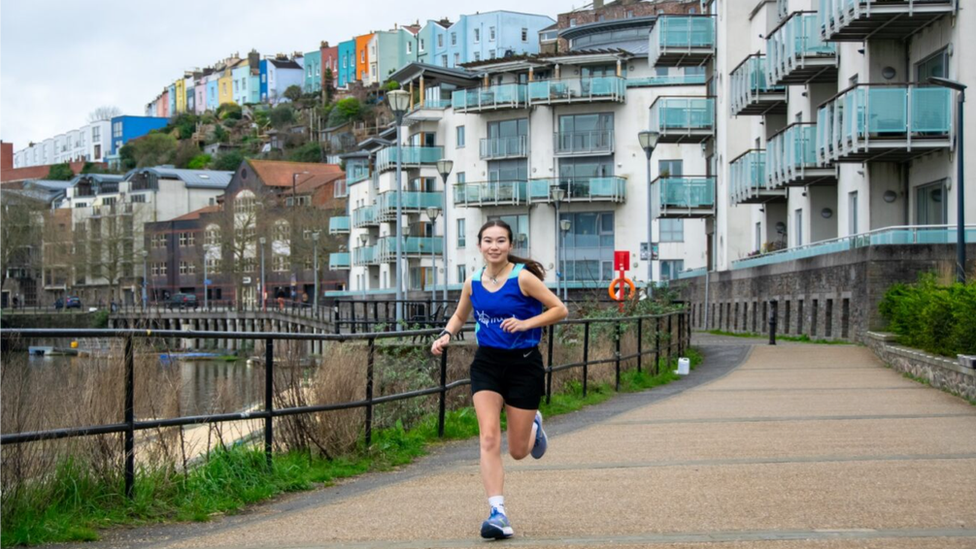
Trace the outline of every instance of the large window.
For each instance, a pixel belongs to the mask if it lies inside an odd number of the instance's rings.
[[[683,160],[660,160],[659,162],[658,177],[681,177],[683,174]]]
[[[458,218],[456,221],[456,235],[457,248],[461,249],[466,247],[466,223],[464,218]]]
[[[559,116],[559,131],[561,135],[569,135],[578,136],[582,139],[592,135],[597,134],[605,138],[612,133],[614,128],[613,113],[596,113],[588,114]]]
[[[495,181],[510,182],[515,181],[527,181],[528,177],[527,162],[525,159],[508,159],[506,160],[493,160],[488,162],[488,181]]]
[[[683,219],[667,219],[663,218],[659,220],[660,233],[661,231],[659,242],[683,242]]]
[[[662,260],[660,263],[660,268],[661,280],[664,281],[675,279],[678,274],[684,270],[683,264],[683,260]]]
[[[937,77],[948,78],[948,54],[946,49],[943,49],[926,58],[922,61],[916,64],[916,82],[926,82],[929,77]]]
[[[570,228],[566,233],[562,249],[563,259],[566,265],[566,279],[574,281],[606,281],[613,278],[614,227],[614,212],[579,212],[577,213],[561,213],[560,220],[570,220]]]
[[[916,223],[920,225],[939,225],[946,224],[947,220],[947,203],[946,180],[941,180],[936,182],[917,187],[916,192]]]
[[[487,127],[489,138],[502,138],[526,136],[528,129],[528,118],[521,118],[519,119],[508,120],[493,122],[489,122]]]
[[[589,186],[592,178],[610,177],[614,175],[613,156],[605,156],[603,157],[588,157],[562,158],[559,162],[559,185],[568,191],[570,196],[589,196]]]

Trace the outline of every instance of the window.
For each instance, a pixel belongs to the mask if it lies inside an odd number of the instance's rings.
[[[456,235],[457,243],[456,247],[460,249],[466,247],[466,235],[465,230],[466,224],[464,218],[458,218],[456,221]]]
[[[664,281],[675,279],[678,273],[684,270],[683,265],[683,260],[663,260],[660,262],[661,280]]]
[[[480,53],[481,52],[475,52],[474,55],[474,60],[476,61],[480,61],[481,58]]]
[[[936,182],[917,187],[916,190],[916,224],[921,225],[938,225],[945,224],[947,219],[947,205],[946,180],[942,180]]]
[[[102,205],[105,206],[111,206],[115,205],[116,201],[116,197],[103,197],[102,200]]]
[[[849,223],[848,232],[849,235],[854,235],[858,233],[858,191],[849,192],[848,219]]]
[[[365,49],[361,50],[360,51],[360,62],[365,63],[365,53],[366,53]]]
[[[443,37],[444,38],[443,34],[441,34],[437,36],[437,47],[441,49],[444,45]]]
[[[489,51],[489,58],[491,59],[495,59],[496,57],[496,50],[493,49]]]
[[[246,273],[254,273],[256,270],[257,262],[257,258],[251,257],[244,257],[242,260],[242,271]]]
[[[456,127],[456,148],[463,148],[465,145],[465,125],[461,125]]]
[[[423,38],[419,39],[419,51],[421,52],[425,51],[425,42]]]
[[[92,143],[100,141],[100,127],[95,125],[92,129]]]
[[[683,174],[683,160],[660,160],[658,174],[659,177],[681,177]]]
[[[480,40],[480,29],[475,28],[477,29],[474,29],[474,42],[479,44]]]
[[[560,221],[567,220],[571,223],[564,239],[563,258],[566,266],[565,275],[567,279],[579,281],[609,281],[614,275],[612,270],[614,247],[614,212],[591,212],[565,213],[560,215]]]
[[[146,203],[147,201],[147,196],[144,194],[133,194],[135,195],[130,195],[130,202],[133,203]]]
[[[190,232],[179,232],[179,243],[180,247],[190,247],[194,246],[194,233]]]
[[[492,25],[489,30],[489,39],[490,41],[494,41],[496,37],[496,28]]]
[[[801,246],[803,243],[803,210],[798,208],[795,212],[795,230],[795,246]]]
[[[466,266],[463,264],[456,265],[457,283],[462,284],[466,281]]]
[[[278,272],[282,272],[290,270],[290,259],[288,256],[275,254],[272,259],[272,270]]]
[[[448,68],[448,59],[447,55],[443,55],[441,56],[442,60],[442,66],[446,68],[447,66]]]
[[[576,26],[576,20],[575,18],[571,18],[569,22],[569,25],[571,28]]]
[[[195,274],[195,264],[191,262],[180,261],[179,268],[179,275],[191,275]]]
[[[683,242],[683,219],[671,219],[661,218],[659,221],[660,235],[659,242]]]
[[[522,28],[521,31],[521,40],[525,43],[528,39],[528,29],[526,28]]]
[[[408,41],[406,43],[406,53],[408,54],[412,54],[412,42]]]
[[[633,10],[628,10],[626,13],[625,18],[629,19],[634,17],[634,13]]]
[[[459,53],[454,53],[454,64],[455,66],[459,65],[460,61],[459,57]]]
[[[452,46],[457,44],[457,37],[455,32],[452,32],[451,35],[451,44]],[[477,34],[477,29],[476,32]]]
[[[213,274],[221,274],[221,267],[222,267],[220,258],[212,257],[208,257],[206,260],[206,266],[208,275]]]
[[[754,241],[754,250],[761,250],[762,246],[762,225],[760,221],[755,224]]]
[[[206,227],[205,232],[205,246],[217,246],[220,242],[220,227],[215,224],[211,224]]]
[[[943,49],[926,58],[922,61],[916,64],[916,82],[926,82],[929,77],[939,77],[948,78],[948,56],[947,49]]]

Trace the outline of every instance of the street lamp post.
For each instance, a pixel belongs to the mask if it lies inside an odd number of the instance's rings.
[[[266,311],[266,300],[267,288],[266,290],[267,283],[265,273],[265,253],[266,237],[260,237],[258,241],[261,249],[261,275],[260,294],[259,298],[261,302],[261,307],[262,311]]]
[[[566,191],[558,185],[554,185],[549,188],[553,200],[555,209],[555,219],[556,232],[555,236],[556,246],[556,259],[555,263],[556,267],[556,296],[560,294],[561,283],[560,279],[562,275],[559,262],[560,258],[559,233],[558,235],[560,202],[565,198]]]
[[[441,175],[444,189],[443,193],[444,223],[443,236],[442,259],[445,271],[443,291],[442,293],[443,299],[446,302],[448,298],[448,281],[449,277],[448,270],[448,209],[449,191],[447,181],[450,174],[453,168],[453,161],[445,159],[436,162],[438,173]]]
[[[403,117],[409,107],[410,94],[402,90],[393,90],[387,93],[390,108],[395,117],[396,129],[396,267],[395,271],[396,293],[396,331],[402,330],[403,312],[403,287],[402,264],[403,260],[402,227],[402,139],[401,135]]]
[[[562,235],[562,240],[560,248],[563,256],[562,265],[562,270],[565,274],[567,262],[565,258],[566,254],[565,243],[566,236],[571,226],[570,220],[560,220],[560,227]],[[563,284],[563,297],[564,301],[568,301],[568,284]]]
[[[647,163],[647,246],[647,297],[651,296],[654,278],[653,273],[653,228],[652,207],[651,174],[651,158],[654,150],[660,137],[660,132],[645,130],[638,133],[639,142],[646,155]]]
[[[147,283],[148,279],[147,260],[149,254],[147,250],[143,249],[141,253],[143,260],[143,273],[142,296],[143,308],[144,310],[148,308]]]
[[[955,182],[957,190],[957,281],[965,284],[966,276],[966,267],[964,199],[964,161],[965,157],[964,140],[964,114],[965,92],[967,86],[959,82],[939,77],[929,77],[928,82],[933,84],[951,89],[958,92],[957,114],[957,144],[956,148],[957,160],[957,177]]]
[[[204,247],[203,275],[204,303],[204,310],[209,310],[208,303],[208,270],[207,265],[209,257],[210,250],[209,246],[205,242]]]
[[[364,259],[364,272],[361,285],[362,287],[363,298],[365,302],[366,294],[366,290],[369,272],[369,267],[365,263],[365,257]],[[368,241],[369,237],[367,233],[361,233],[359,236],[360,248],[364,249]],[[364,256],[365,254],[364,250],[359,253]]]
[[[434,207],[426,207],[426,213],[430,220],[431,224],[431,254],[433,278],[433,284],[431,292],[432,301],[436,300],[436,286],[437,282],[434,237],[436,220],[440,213],[440,208]],[[445,270],[445,278],[446,276],[446,268]]]
[[[313,306],[315,314],[318,314],[319,281],[319,269],[318,252],[320,233],[317,231],[312,234],[314,252],[313,250],[314,262],[314,289]]]

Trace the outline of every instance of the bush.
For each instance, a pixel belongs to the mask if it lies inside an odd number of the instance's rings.
[[[293,108],[289,105],[280,105],[271,110],[268,117],[271,125],[276,128],[280,129],[295,121],[295,116]]]
[[[69,163],[53,164],[49,169],[49,173],[46,177],[47,180],[53,180],[68,181],[72,179],[75,175],[70,166]]]
[[[187,169],[205,169],[207,165],[211,160],[211,155],[203,153],[195,156],[187,163]]]
[[[361,103],[356,98],[350,97],[338,101],[332,109],[327,123],[329,127],[333,127],[354,119],[359,119],[362,115],[363,108]]]
[[[293,150],[289,156],[289,160],[295,162],[321,162],[322,158],[322,149],[319,142],[309,142]]]
[[[245,158],[242,152],[235,150],[219,154],[212,159],[211,169],[225,171],[234,171],[238,168]]]
[[[976,283],[963,284],[957,283],[946,286],[939,285],[933,273],[921,276],[917,284],[897,284],[888,289],[879,306],[879,311],[888,324],[888,329],[898,336],[900,344],[947,356],[976,353]]]
[[[220,120],[225,120],[229,119],[234,120],[240,120],[243,116],[242,107],[233,103],[223,103],[218,108],[216,112],[217,118]]]

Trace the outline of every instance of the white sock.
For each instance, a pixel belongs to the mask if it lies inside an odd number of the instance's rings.
[[[497,510],[502,514],[507,516],[504,505],[504,496],[500,495],[496,496],[492,496],[488,498],[488,502],[491,508]]]
[[[532,441],[531,445],[530,450],[534,447],[537,440],[538,428],[538,423],[533,422],[532,428],[531,431],[531,441]]]

